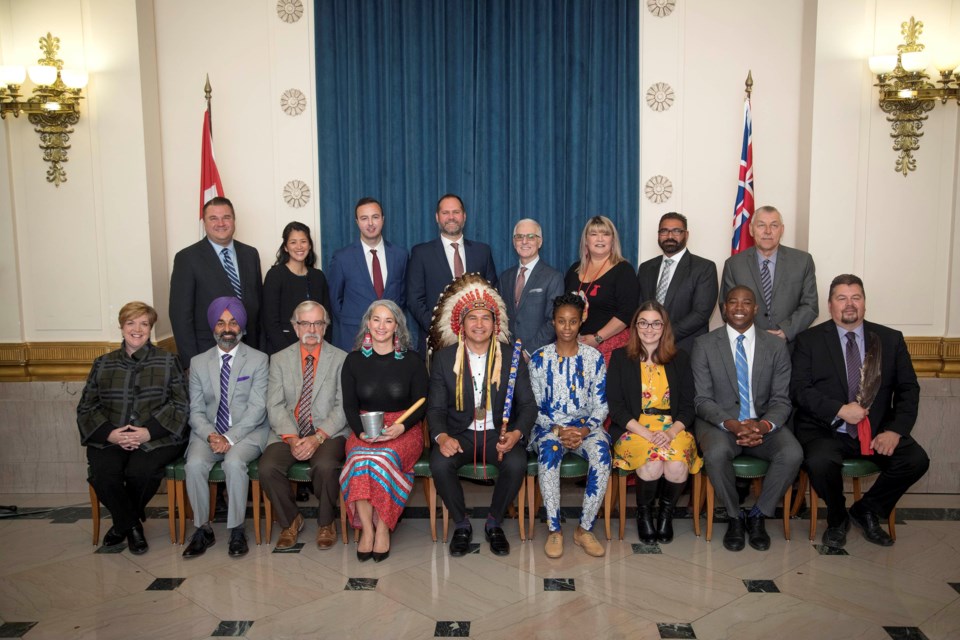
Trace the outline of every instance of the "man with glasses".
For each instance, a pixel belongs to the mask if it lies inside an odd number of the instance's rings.
[[[563,293],[563,275],[540,258],[539,251],[542,245],[542,233],[540,225],[533,219],[523,219],[516,223],[513,232],[513,244],[520,262],[500,273],[498,290],[505,303],[511,337],[522,339],[525,358],[529,361],[530,354],[553,340],[555,336],[552,320],[553,300]]]
[[[676,212],[668,212],[660,218],[658,233],[658,244],[664,254],[641,263],[637,275],[640,287],[640,303],[654,298],[666,308],[670,318],[677,347],[690,352],[695,338],[706,333],[718,294],[717,268],[714,262],[691,253],[686,247],[689,236],[686,216]]]
[[[305,301],[296,306],[292,320],[299,342],[271,356],[267,401],[267,416],[272,430],[270,441],[261,459],[259,467],[260,479],[282,528],[276,549],[289,549],[296,545],[299,532],[304,527],[304,520],[298,509],[287,476],[289,468],[296,462],[308,462],[312,488],[319,501],[317,543],[319,549],[330,549],[336,541],[335,512],[339,494],[339,471],[345,456],[344,448],[349,431],[342,405],[341,370],[346,353],[323,340],[329,317],[325,308],[317,302]]]

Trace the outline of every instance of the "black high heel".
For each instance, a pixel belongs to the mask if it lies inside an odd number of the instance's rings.
[[[376,560],[374,552],[370,551],[371,552],[363,552],[358,549],[356,553],[357,558],[360,562],[364,562],[368,560],[372,557]]]
[[[388,550],[384,552],[380,552],[372,551],[372,559],[378,563],[382,561],[388,559],[390,551]]]

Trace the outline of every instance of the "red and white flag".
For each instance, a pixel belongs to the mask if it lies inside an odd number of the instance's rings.
[[[224,195],[223,187],[214,156],[212,140],[211,119],[209,105],[204,114],[202,142],[200,182],[200,206],[199,217],[203,218],[203,206],[212,198]]]
[[[750,234],[748,228],[754,212],[754,190],[752,140],[752,121],[750,99],[748,95],[744,103],[744,126],[736,202],[733,223],[733,233],[731,251],[732,256],[754,245],[753,238]]]

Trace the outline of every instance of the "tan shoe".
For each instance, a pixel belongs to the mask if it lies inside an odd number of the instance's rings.
[[[574,544],[581,547],[589,555],[595,557],[603,557],[605,554],[605,548],[601,545],[592,532],[585,530],[578,526],[574,535]]]
[[[553,559],[560,558],[563,553],[563,539],[562,532],[558,531],[554,532],[550,532],[547,539],[544,549],[546,556]]]
[[[305,524],[302,515],[298,514],[290,526],[282,530],[275,548],[280,550],[289,549],[293,547],[297,544],[298,534]]]
[[[331,522],[328,526],[319,526],[316,539],[317,545],[319,549],[329,549],[334,546],[337,539],[337,534],[335,524]]]

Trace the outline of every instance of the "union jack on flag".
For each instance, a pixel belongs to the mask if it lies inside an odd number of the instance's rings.
[[[733,225],[733,233],[731,251],[732,256],[754,245],[753,239],[748,230],[750,220],[754,212],[754,192],[753,169],[752,136],[752,122],[750,100],[748,96],[744,103],[744,127],[737,193]]]

